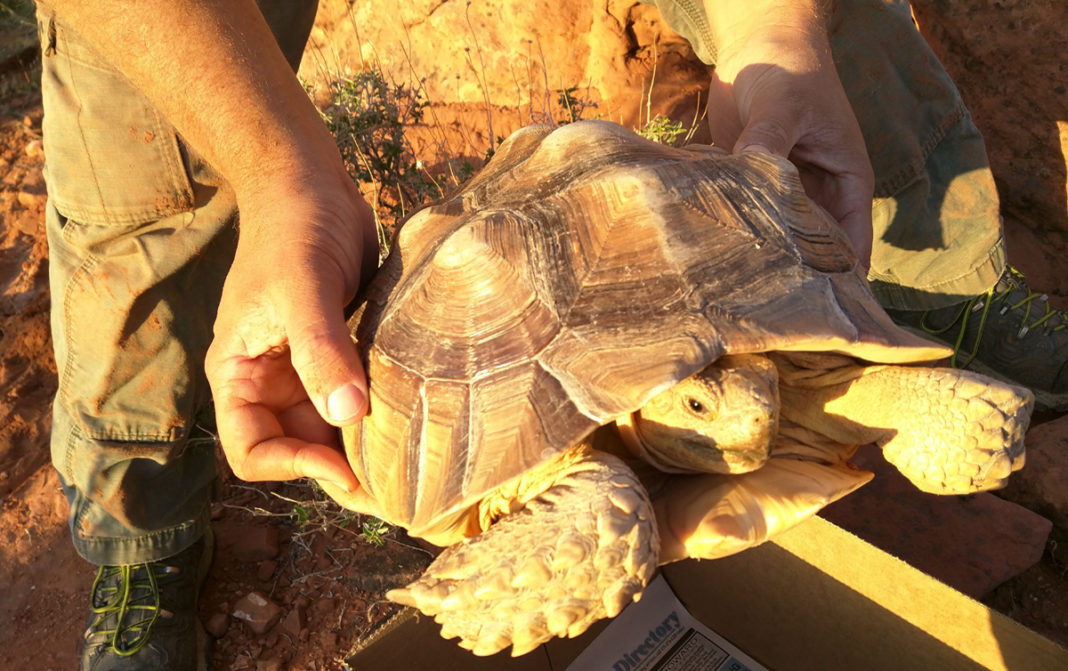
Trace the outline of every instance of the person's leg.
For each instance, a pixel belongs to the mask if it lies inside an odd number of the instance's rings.
[[[49,201],[45,219],[49,245],[53,335],[59,387],[53,406],[52,456],[71,506],[69,522],[74,546],[83,557],[100,566],[94,588],[81,668],[207,669],[208,641],[196,617],[196,594],[210,559],[210,543],[202,540],[209,527],[209,499],[215,475],[214,440],[196,424],[198,414],[208,409],[210,398],[201,363],[210,339],[215,308],[236,237],[234,203],[226,190],[194,182],[174,131],[122,79],[60,22],[42,15],[44,126]]]
[[[1021,276],[1007,267],[998,196],[982,139],[955,86],[914,25],[908,3],[903,0],[840,0],[829,24],[836,66],[863,133],[877,181],[873,206],[874,241],[870,277],[873,292],[897,322],[955,347],[954,365],[973,369],[1032,388],[1040,407],[1068,408],[1068,316],[1049,307],[1044,297],[1029,290]]]
[[[237,240],[237,212],[231,190],[185,146],[161,115],[102,57],[43,9],[40,18],[45,139],[53,335],[59,380],[53,418],[52,457],[71,505],[70,528],[76,549],[100,568],[93,590],[82,668],[204,669],[210,662],[206,637],[196,618],[196,597],[210,557],[209,504],[215,478],[215,442],[211,435],[210,392],[202,369],[221,289]],[[281,25],[277,32],[295,68],[314,15],[315,3],[293,3],[265,13]]]

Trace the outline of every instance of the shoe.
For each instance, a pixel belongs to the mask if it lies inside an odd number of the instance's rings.
[[[921,335],[941,341],[954,348],[951,366],[972,370],[1031,389],[1036,398],[1036,410],[1068,411],[1068,313],[1052,308],[1045,295],[1030,291],[1023,275],[1014,269],[1008,267],[993,288],[970,300],[944,308],[924,312],[916,311],[886,310],[895,322]]]
[[[126,566],[103,566],[99,568],[91,592],[91,611],[82,654],[81,671],[209,671],[211,663],[211,640],[199,620],[197,609],[198,595],[211,563],[213,540],[210,532],[194,545],[175,556],[158,561]]]

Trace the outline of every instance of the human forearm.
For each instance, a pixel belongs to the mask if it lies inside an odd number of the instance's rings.
[[[68,0],[51,0],[50,4],[64,22],[94,45],[162,111],[187,141],[232,184],[240,201],[256,199],[262,194],[298,188],[313,175],[320,180],[345,178],[334,144],[277,45],[254,1],[211,2],[192,0],[148,0],[135,3],[103,0],[87,3]]]

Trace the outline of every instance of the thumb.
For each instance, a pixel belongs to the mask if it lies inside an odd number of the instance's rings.
[[[743,129],[736,142],[733,149],[734,153],[749,151],[755,151],[777,155],[787,159],[798,139],[786,128],[791,128],[795,124],[788,124],[776,117],[751,114],[750,120]]]
[[[367,411],[367,386],[365,372],[358,352],[340,310],[305,307],[303,315],[319,315],[319,318],[294,330],[289,338],[292,363],[317,411],[329,423],[338,427],[358,422]]]

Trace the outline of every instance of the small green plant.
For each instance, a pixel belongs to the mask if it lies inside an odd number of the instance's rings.
[[[368,517],[363,521],[360,535],[371,544],[381,548],[385,543],[385,536],[389,533],[390,529],[389,525],[385,522],[375,517]]]
[[[584,115],[588,109],[597,107],[597,103],[581,96],[575,95],[579,87],[570,87],[566,89],[559,89],[555,90],[557,97],[557,104],[564,114],[564,117],[555,121],[559,124],[563,124],[572,123],[586,118]]]
[[[644,115],[645,122],[641,124],[643,107],[639,104],[638,113],[640,128],[634,129],[637,134],[651,141],[670,146],[685,145],[691,140],[706,112],[699,112],[702,108],[698,97],[694,119],[688,129],[680,122],[676,121],[665,115],[659,113],[652,115],[653,89],[655,85],[657,70],[656,51],[654,50],[653,68],[648,90],[645,91],[643,82],[644,106],[645,110]]]
[[[290,522],[296,527],[298,536],[336,529],[344,530],[355,533],[349,528],[357,524],[360,530],[357,535],[373,545],[382,546],[391,529],[387,523],[377,518],[357,513],[343,508],[327,495],[314,480],[307,482],[308,494],[300,498],[292,498],[273,493],[275,497],[292,504],[289,514]]]
[[[679,122],[673,120],[668,117],[661,114],[658,114],[651,119],[641,128],[634,131],[639,135],[651,141],[666,145],[673,146],[677,143],[679,137],[687,133],[686,128]]]
[[[322,113],[326,125],[334,136],[342,157],[354,181],[372,186],[374,194],[374,210],[379,218],[381,242],[387,242],[397,221],[430,200],[443,195],[440,188],[413,153],[405,137],[406,127],[422,123],[424,110],[429,105],[418,86],[389,81],[379,69],[371,67],[352,76],[336,79],[328,84],[332,102]]]

